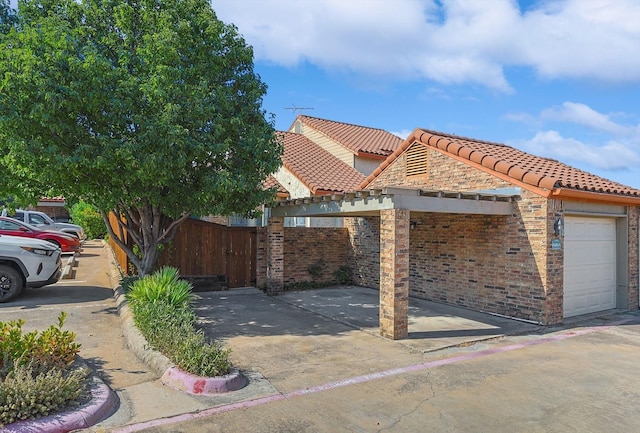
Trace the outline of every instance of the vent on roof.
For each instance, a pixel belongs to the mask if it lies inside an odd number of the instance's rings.
[[[294,125],[294,132],[299,134],[302,133],[302,128],[303,130],[302,124],[300,121],[296,121]]]
[[[427,147],[419,143],[415,143],[406,151],[406,177],[412,176],[423,175],[427,174]]]

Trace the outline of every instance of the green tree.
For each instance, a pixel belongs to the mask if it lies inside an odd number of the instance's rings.
[[[52,190],[72,200],[81,200],[97,205],[112,237],[125,250],[141,276],[151,272],[157,259],[159,246],[171,240],[178,225],[190,215],[227,214],[234,212],[250,216],[259,205],[273,199],[273,191],[262,189],[262,181],[279,167],[282,150],[275,137],[273,119],[260,107],[267,88],[253,69],[253,52],[233,26],[219,21],[207,0],[20,0],[15,28],[0,39],[0,147],[6,178],[21,183],[23,187],[7,186],[11,190],[33,191],[32,197]],[[107,222],[109,211],[123,217],[123,222],[113,231]],[[121,241],[125,229],[140,251],[140,257]]]

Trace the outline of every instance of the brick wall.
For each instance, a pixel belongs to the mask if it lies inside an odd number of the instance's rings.
[[[413,296],[549,324],[562,322],[562,251],[551,251],[550,247],[555,211],[545,198],[523,190],[511,216],[494,216],[424,213],[412,213],[411,220],[419,223],[410,234],[410,292]],[[424,189],[464,191],[513,187],[510,183],[444,155],[435,150],[428,149],[428,174],[405,179],[405,158],[401,156],[369,186],[378,189],[387,186],[416,186]],[[354,270],[361,272],[354,277],[372,286],[374,282],[363,270],[371,266],[377,259],[373,240],[377,225],[365,218],[366,223],[348,225],[351,242],[359,247],[360,254],[354,253]],[[364,249],[361,242],[353,241],[359,237],[362,232],[367,240]]]
[[[639,268],[640,254],[640,247],[639,243],[640,235],[640,207],[630,207],[628,214],[628,226],[629,247],[628,270],[628,285],[627,300],[629,309],[638,309],[639,305],[639,284],[640,272]]]
[[[380,261],[380,221],[378,217],[360,217],[356,218],[345,218],[344,224],[348,231],[348,238],[350,247],[352,266],[352,276],[354,284],[366,287],[375,288],[379,288],[379,283],[380,271],[379,267]]]
[[[345,228],[318,228],[284,227],[284,285],[305,282],[314,282],[323,283],[335,281],[335,272],[343,265],[352,266],[351,253],[349,242],[349,231]],[[259,228],[257,238],[257,285],[262,288],[266,282],[266,271],[267,237],[265,228]],[[321,267],[323,273],[318,277],[312,276],[307,269],[315,264]]]

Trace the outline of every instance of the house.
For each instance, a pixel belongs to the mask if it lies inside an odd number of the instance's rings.
[[[354,190],[404,141],[400,138],[382,129],[340,122],[303,115],[298,115],[288,131],[280,131],[276,133],[283,146],[282,167],[270,176],[265,185],[269,187],[278,185],[278,198],[287,197],[291,199],[313,196],[332,194]],[[285,227],[342,227],[342,219],[312,218],[286,218]],[[208,221],[230,226],[263,226],[263,221],[245,219],[238,216],[225,217],[213,216],[206,218]]]
[[[315,217],[344,218],[349,241],[334,240],[333,254],[343,248],[347,249],[341,259],[349,262],[354,283],[380,289],[380,333],[391,339],[407,338],[409,295],[547,325],[562,323],[568,317],[616,308],[638,310],[639,282],[639,259],[640,191],[599,177],[554,160],[531,155],[509,146],[421,129],[417,129],[352,192],[278,202],[272,209],[265,238],[263,282],[272,293],[278,293],[288,279],[287,265],[295,260],[283,260],[287,248],[283,218]]]
[[[301,134],[324,149],[332,155],[366,176],[373,172],[387,157],[399,147],[403,140],[396,136],[382,129],[357,125],[303,115],[299,115],[291,125],[289,132]]]

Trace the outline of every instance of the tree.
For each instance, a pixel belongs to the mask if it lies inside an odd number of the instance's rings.
[[[124,249],[141,276],[151,272],[157,259],[159,246],[171,240],[178,225],[191,215],[239,213],[250,217],[258,206],[274,198],[273,191],[263,189],[262,181],[279,167],[282,150],[275,137],[272,116],[268,120],[261,106],[267,87],[253,70],[253,52],[233,26],[219,21],[207,0],[20,0],[15,28],[0,38],[0,146],[4,156],[0,168],[22,184],[20,191],[32,191],[31,196],[51,191],[98,206],[112,238]],[[108,224],[109,211],[124,218],[115,231]],[[122,241],[125,229],[139,250],[138,255]]]

